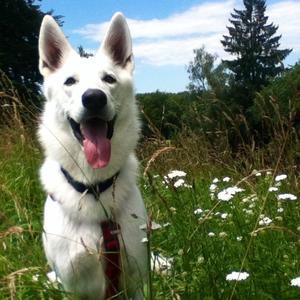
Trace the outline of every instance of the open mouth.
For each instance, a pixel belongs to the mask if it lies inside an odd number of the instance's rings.
[[[88,163],[93,169],[103,168],[107,166],[110,160],[111,152],[111,139],[113,135],[115,119],[114,117],[111,121],[106,121],[99,118],[92,118],[84,120],[80,123],[78,123],[72,118],[68,117],[68,119],[74,135],[83,147],[84,153]]]

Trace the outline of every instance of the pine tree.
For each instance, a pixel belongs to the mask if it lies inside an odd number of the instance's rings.
[[[30,89],[35,92],[39,90],[38,84],[41,83],[42,78],[38,69],[38,38],[40,26],[45,13],[40,10],[40,5],[34,3],[38,0],[0,0],[0,68],[10,79],[18,90]],[[56,16],[55,19],[61,24],[63,23],[60,20],[61,16]],[[48,14],[53,14],[51,10]]]
[[[275,26],[273,23],[267,24],[268,18],[265,14],[266,6],[264,0],[243,0],[245,9],[241,10],[234,9],[234,12],[229,20],[232,26],[228,27],[229,35],[224,35],[222,41],[225,51],[237,57],[233,60],[228,60],[224,61],[229,69],[233,72],[235,79],[235,83],[242,88],[248,97],[252,95],[268,83],[270,79],[278,75],[284,70],[283,61],[292,50],[290,49],[279,50],[281,35],[275,36],[278,26]]]

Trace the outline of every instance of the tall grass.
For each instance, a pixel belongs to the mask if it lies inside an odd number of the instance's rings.
[[[212,144],[205,133],[196,133],[186,129],[173,140],[164,140],[161,135],[141,142],[137,151],[141,161],[141,176],[140,185],[153,227],[149,241],[154,265],[149,288],[153,299],[300,299],[300,287],[291,286],[291,280],[300,276],[300,209],[299,200],[278,200],[279,195],[289,193],[299,197],[298,188],[299,171],[296,166],[299,143],[292,126],[284,125],[273,140],[266,146],[259,148],[246,145],[233,154],[230,149],[226,132],[222,133],[217,144]],[[37,119],[28,113],[25,119],[20,113],[21,99],[7,83],[6,88],[0,95],[1,100],[5,105],[1,112],[5,122],[1,122],[0,159],[0,299],[62,299],[67,296],[59,285],[52,285],[45,275],[49,270],[44,257],[41,240],[43,203],[45,196],[38,181],[38,171],[42,156],[34,134]],[[234,271],[249,273],[248,279],[230,281],[225,277]],[[243,189],[233,194],[228,201],[220,200],[229,186]],[[185,177],[167,176],[174,168],[187,172]],[[287,178],[276,182],[275,177],[281,173],[287,174]],[[270,192],[269,188],[276,185],[278,191]]]

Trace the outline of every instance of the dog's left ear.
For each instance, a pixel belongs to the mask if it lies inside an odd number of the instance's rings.
[[[118,12],[112,17],[110,25],[103,42],[101,49],[112,59],[115,64],[127,69],[131,72],[133,71],[134,65],[132,51],[132,42],[130,33],[128,25],[124,16],[122,13]]]

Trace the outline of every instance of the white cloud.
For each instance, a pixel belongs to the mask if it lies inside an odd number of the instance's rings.
[[[265,14],[269,16],[269,22],[273,22],[275,25],[279,25],[279,30],[278,28],[277,34],[282,34],[282,38],[280,41],[283,48],[293,48],[293,52],[298,52],[300,58],[300,17],[299,19],[300,13],[300,4],[299,0],[295,0],[293,1],[280,1],[271,5],[267,9],[267,13]]]
[[[193,59],[193,49],[199,48],[204,44],[208,52],[218,54],[222,59],[227,57],[220,42],[223,34],[228,34],[226,27],[229,23],[228,19],[234,8],[240,7],[241,1],[232,0],[220,1],[201,3],[200,4],[180,13],[173,14],[166,18],[162,19],[141,20],[131,19],[127,19],[134,42],[134,55],[144,63],[160,66],[161,65],[187,65],[189,61]],[[295,52],[299,52],[300,57],[300,5],[299,1],[289,1],[283,0],[267,6],[266,16],[269,16],[269,21],[279,26],[278,34],[282,34],[281,44],[283,48],[293,48]],[[82,28],[73,31],[90,40],[100,42],[104,36],[108,26],[109,22],[105,22],[100,24],[88,24]]]
[[[194,34],[206,34],[219,33],[220,31],[224,31],[224,24],[228,18],[229,12],[233,9],[235,2],[234,0],[228,0],[225,2],[217,2],[209,3],[209,2],[195,6],[181,13],[178,13],[164,19],[138,20],[127,18],[127,19],[131,32],[133,39],[146,38],[157,39],[184,36]],[[103,38],[107,28],[108,28],[109,22],[98,24],[89,24],[80,29],[75,31],[95,41],[99,41]]]
[[[206,50],[213,53],[222,53],[222,47],[219,35],[215,34],[215,35],[204,37],[200,36],[190,37],[178,39],[165,39],[157,41],[147,41],[140,43],[134,44],[134,49],[133,49],[135,57],[140,58],[143,63],[148,63],[154,65],[186,65],[193,57],[193,49],[200,48],[203,44],[206,45]]]

